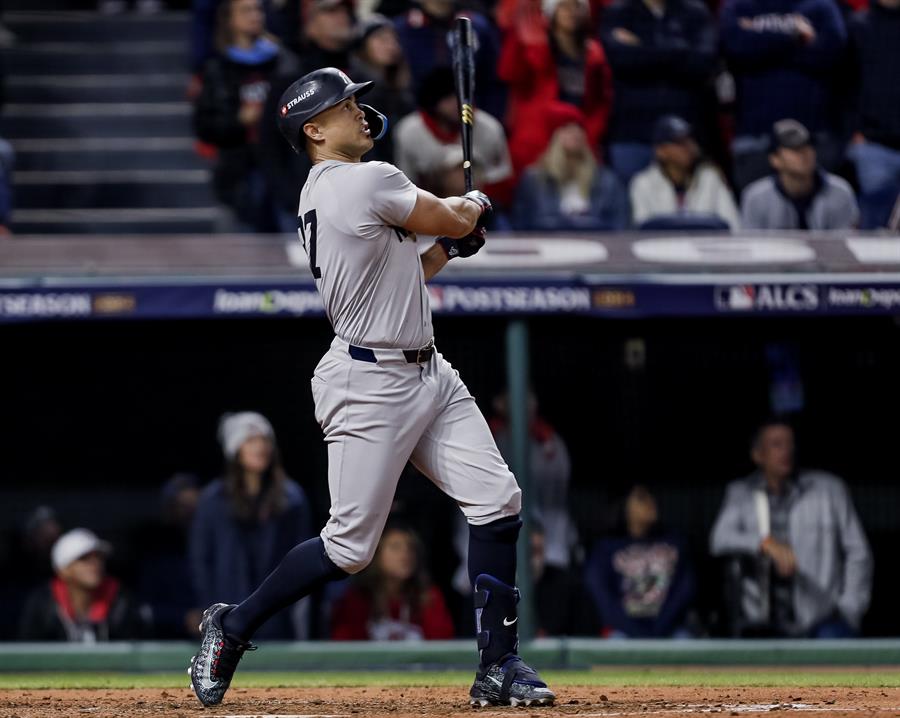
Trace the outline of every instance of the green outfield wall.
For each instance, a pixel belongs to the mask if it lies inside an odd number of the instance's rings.
[[[596,666],[706,666],[900,666],[900,639],[879,639],[830,641],[708,640],[665,641],[651,640],[613,641],[586,639],[538,639],[522,647],[523,655],[545,669],[584,669]],[[242,666],[249,670],[314,671],[361,669],[408,670],[471,668],[477,659],[472,641],[460,640],[417,643],[339,642],[265,643],[259,651],[247,655]],[[123,642],[89,646],[65,644],[0,643],[0,672],[56,671],[159,672],[185,669],[195,648],[193,644],[177,642]]]

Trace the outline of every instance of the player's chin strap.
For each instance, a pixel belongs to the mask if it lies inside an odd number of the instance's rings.
[[[477,643],[481,658],[481,665],[485,667],[508,656],[517,654],[519,645],[517,605],[520,597],[518,589],[509,586],[488,574],[481,574],[476,577],[474,601],[476,620]]]
[[[370,135],[373,140],[379,140],[383,138],[387,131],[389,123],[387,117],[369,105],[361,104],[358,106],[363,110],[366,121],[369,125]]]

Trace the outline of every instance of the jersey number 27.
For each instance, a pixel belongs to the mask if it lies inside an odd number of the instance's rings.
[[[303,246],[307,253],[309,258],[311,271],[315,279],[321,278],[321,270],[316,264],[317,215],[314,208],[305,213],[302,218],[298,217],[298,227],[302,238]],[[307,227],[309,233],[307,238]]]

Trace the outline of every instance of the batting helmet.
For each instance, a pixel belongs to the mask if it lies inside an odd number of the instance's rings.
[[[305,145],[303,126],[315,116],[354,95],[358,97],[369,91],[374,83],[370,81],[359,83],[352,82],[348,76],[337,68],[328,67],[308,73],[294,83],[281,95],[277,120],[279,129],[295,152],[301,152]],[[384,136],[387,130],[387,118],[369,105],[360,104],[369,125],[372,139],[377,140]]]

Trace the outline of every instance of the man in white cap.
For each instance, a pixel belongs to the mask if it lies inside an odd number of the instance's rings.
[[[141,622],[135,606],[122,590],[118,581],[106,574],[105,562],[112,549],[111,545],[86,528],[76,528],[62,535],[51,549],[51,562],[56,575],[50,582],[36,589],[28,598],[20,624],[19,637],[23,640],[46,641],[67,641],[88,643],[141,637]]]

